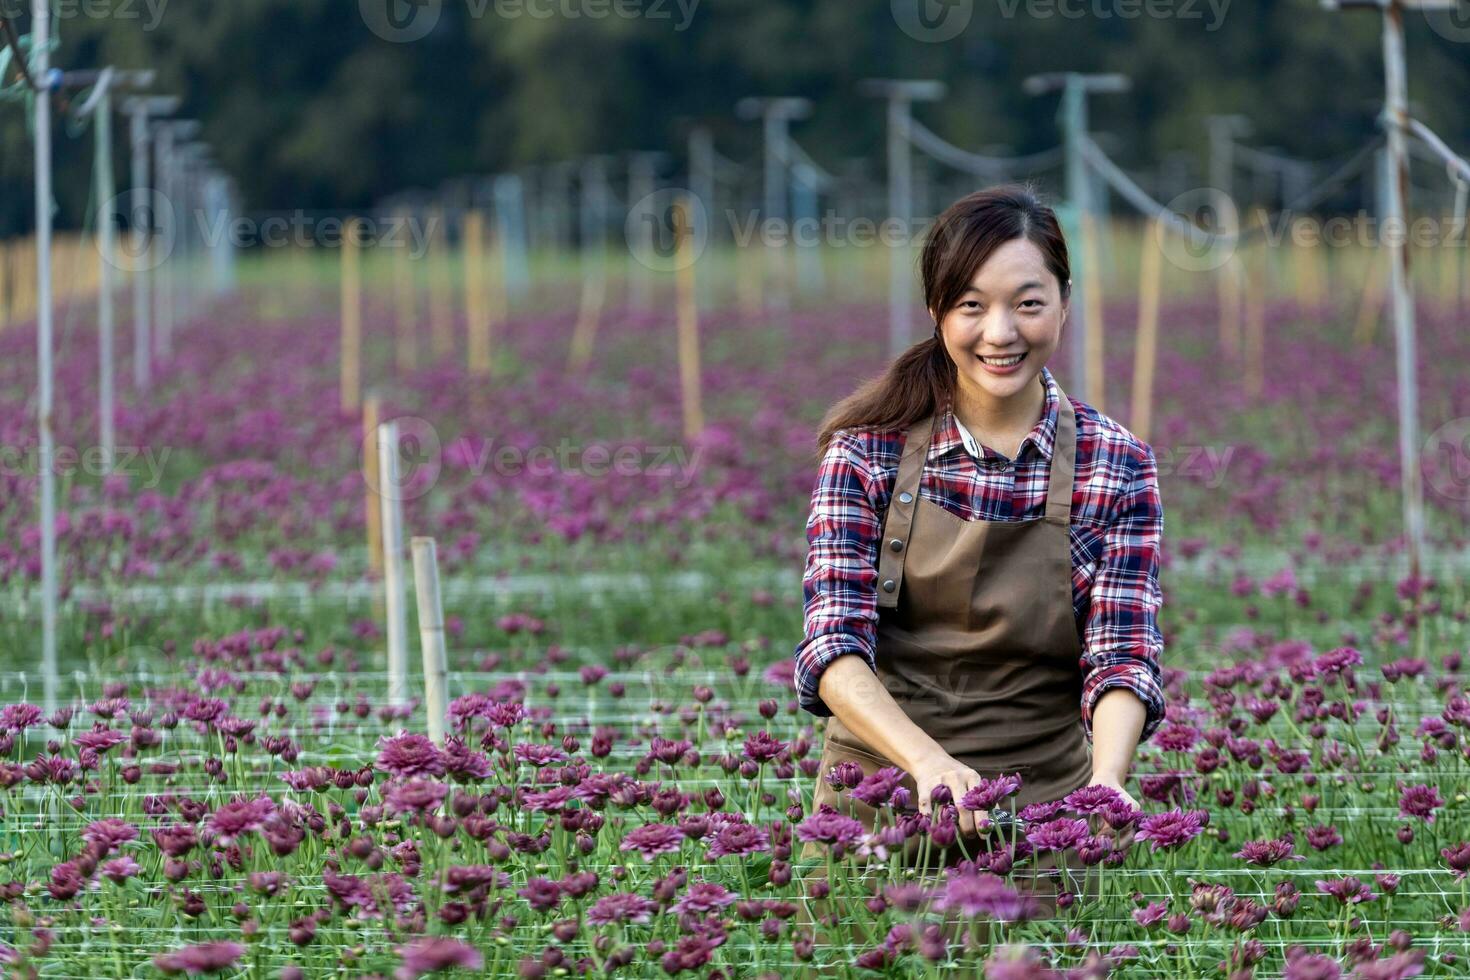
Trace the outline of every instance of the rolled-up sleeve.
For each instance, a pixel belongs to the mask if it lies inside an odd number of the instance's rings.
[[[1135,692],[1148,711],[1140,742],[1149,739],[1165,718],[1165,700],[1161,680],[1162,636],[1157,623],[1162,597],[1159,581],[1160,555],[1164,514],[1158,486],[1156,459],[1147,446],[1131,479],[1120,494],[1114,516],[1105,533],[1103,547],[1091,587],[1089,609],[1083,636],[1083,682],[1081,712],[1087,739],[1091,742],[1093,710],[1102,693],[1121,686]]]
[[[804,636],[795,649],[795,674],[800,706],[818,717],[830,717],[832,712],[817,694],[820,676],[828,665],[843,654],[858,654],[876,672],[875,652],[877,615],[876,588],[876,557],[881,521],[872,491],[875,485],[858,443],[847,430],[837,430],[821,462],[806,526],[808,550],[803,579],[804,603]]]

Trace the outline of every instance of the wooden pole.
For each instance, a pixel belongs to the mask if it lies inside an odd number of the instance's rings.
[[[414,537],[411,542],[423,667],[428,735],[434,743],[443,744],[446,731],[447,705],[447,659],[435,542],[432,537]]]
[[[591,357],[606,295],[607,281],[605,273],[584,274],[577,318],[569,350],[568,373],[579,373],[585,369]]]
[[[763,314],[762,275],[764,267],[761,260],[760,247],[753,242],[742,247],[737,245],[735,251],[738,281],[737,286],[739,305],[743,319],[752,320],[759,318]]]
[[[1163,232],[1161,221],[1157,219],[1147,225],[1141,248],[1141,257],[1138,322],[1135,355],[1131,417],[1134,434],[1142,441],[1147,442],[1151,431],[1154,380],[1157,358],[1157,335],[1161,294],[1162,250],[1155,237]]]
[[[491,371],[491,344],[489,314],[486,304],[483,244],[484,225],[482,214],[472,210],[465,216],[463,245],[465,302],[467,321],[468,368],[471,375],[484,377]]]
[[[341,359],[340,402],[343,412],[358,412],[361,399],[361,337],[362,319],[361,264],[358,234],[358,218],[349,218],[344,227],[341,266]]]
[[[1389,257],[1375,247],[1368,247],[1368,263],[1354,331],[1355,342],[1359,347],[1373,343],[1384,303]]]
[[[685,440],[691,441],[698,437],[704,427],[698,332],[698,319],[694,265],[696,261],[691,222],[692,211],[686,192],[676,203],[673,217],[678,238],[677,267],[677,320],[679,363]]]
[[[416,289],[413,260],[406,246],[401,245],[394,249],[393,268],[395,297],[395,367],[400,372],[415,369],[417,360],[416,333],[417,328]],[[407,224],[410,216],[403,214],[400,218]]]
[[[1084,250],[1082,276],[1085,283],[1084,294],[1084,329],[1086,333],[1086,400],[1099,411],[1104,411],[1103,322],[1102,287],[1100,272],[1100,256],[1096,223],[1091,213],[1084,210],[1080,214]]]
[[[369,564],[374,577],[381,580],[384,566],[383,553],[382,513],[380,504],[369,482],[366,500],[365,519]],[[378,396],[370,395],[364,400],[362,423],[364,457],[362,470],[367,474],[381,473],[377,435],[381,412],[381,404]]]
[[[1267,257],[1265,244],[1259,244],[1256,249],[1257,254],[1247,260],[1251,275],[1245,291],[1245,352],[1246,358],[1245,387],[1248,398],[1258,398],[1262,394],[1264,383],[1264,325],[1268,283]],[[1254,210],[1258,220],[1262,225],[1269,220],[1264,209],[1259,207]]]
[[[437,229],[429,238],[432,244],[428,256],[430,329],[431,335],[431,353],[436,360],[452,355],[454,331],[452,301],[450,297],[448,239],[445,215],[442,210],[435,210],[435,225]]]
[[[1231,255],[1217,270],[1216,278],[1219,313],[1219,349],[1222,357],[1233,358],[1239,356],[1240,344],[1241,293],[1240,283],[1241,273],[1238,255]]]
[[[403,526],[399,462],[399,435],[396,421],[387,421],[378,427],[379,483],[378,487],[384,548],[383,574],[386,618],[388,700],[394,707],[406,703],[408,696],[407,669],[407,631],[405,611],[405,585],[403,575]]]

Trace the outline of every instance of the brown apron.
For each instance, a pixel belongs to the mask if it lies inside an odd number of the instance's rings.
[[[1071,402],[1061,391],[1044,517],[1014,521],[965,521],[919,495],[919,483],[937,417],[924,418],[908,431],[882,533],[878,571],[877,674],[908,716],[956,759],[986,777],[1015,772],[1024,780],[1018,795],[1000,805],[1012,812],[1032,802],[1056,800],[1091,781],[1091,757],[1081,720],[1081,650],[1073,607],[1069,527],[1076,458],[1076,421]],[[877,811],[832,789],[824,777],[836,763],[857,762],[865,775],[894,763],[877,754],[834,716],[828,719],[813,809],[825,802],[873,827]],[[1054,910],[1060,870],[1069,870],[1061,888],[1085,898],[1095,894],[1096,874],[1084,874],[1074,852],[1058,861],[1048,852],[1018,864],[1011,884]],[[807,844],[802,858],[821,856],[823,845]],[[902,785],[915,794],[914,778],[906,773]],[[902,860],[912,867],[917,849],[909,849]],[[945,864],[965,856],[954,847]]]

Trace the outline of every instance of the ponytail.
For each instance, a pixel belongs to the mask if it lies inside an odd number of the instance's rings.
[[[821,423],[818,438],[818,456],[824,456],[836,431],[863,426],[881,429],[905,429],[950,402],[956,382],[956,369],[936,326],[934,333],[928,338],[912,345],[892,363],[884,374],[869,379],[830,409]]]

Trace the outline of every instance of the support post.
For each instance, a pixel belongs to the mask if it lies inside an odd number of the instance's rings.
[[[425,703],[428,737],[441,746],[445,739],[448,701],[447,696],[447,660],[443,614],[439,583],[435,540],[430,537],[414,537],[411,542],[425,689]]]

